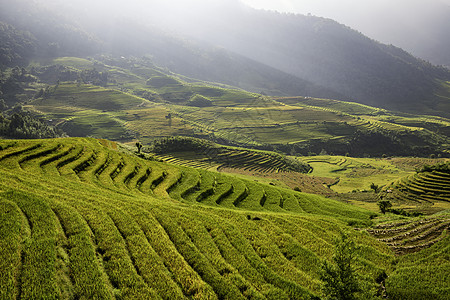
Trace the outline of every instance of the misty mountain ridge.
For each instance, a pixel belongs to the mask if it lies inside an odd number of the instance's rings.
[[[348,100],[403,111],[433,113],[447,99],[434,96],[441,86],[441,82],[450,80],[450,73],[448,69],[436,67],[407,53],[399,48],[379,43],[346,26],[325,18],[256,10],[245,6],[238,1],[195,1],[189,2],[169,1],[153,2],[143,7],[143,0],[128,1],[126,5],[119,1],[111,2],[107,5],[100,2],[90,3],[84,0],[68,3],[54,0],[43,2],[17,1],[13,4],[1,5],[9,8],[1,13],[1,20],[15,26],[20,30],[30,31],[36,39],[37,49],[49,56],[82,56],[106,53],[129,56],[149,55],[155,63],[174,72],[203,80],[225,83],[253,91],[277,95],[300,95]],[[115,7],[115,2],[123,5]],[[28,16],[24,21],[22,15]]]
[[[416,56],[438,65],[450,66],[450,36],[448,32],[450,28],[450,2],[446,0],[398,0],[394,1],[388,0],[367,0],[363,1],[345,0],[336,1],[332,0],[316,0],[314,1],[291,1],[292,7],[284,7],[282,3],[271,3],[271,7],[285,10],[296,11],[302,13],[310,13],[314,15],[326,17],[337,21],[361,32],[365,35],[386,44],[392,44],[404,49]],[[242,0],[256,7],[262,4],[258,1]]]

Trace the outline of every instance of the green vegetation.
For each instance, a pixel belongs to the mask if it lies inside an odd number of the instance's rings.
[[[139,28],[125,22],[95,30],[98,40],[69,19],[37,3],[18,0],[0,9],[0,138],[55,138],[44,140],[0,140],[0,299],[241,299],[367,299],[384,296],[394,299],[445,299],[448,294],[450,181],[450,127],[448,97],[450,93],[449,71],[417,60],[396,47],[377,44],[328,20],[307,17],[241,12],[248,24],[238,33],[255,37],[254,44],[261,40],[249,28],[255,24],[271,24],[272,42],[251,53],[251,60],[224,50],[189,44],[143,26]],[[269,55],[272,63],[290,57],[303,77],[312,73],[314,84],[257,62]],[[351,99],[404,111],[402,113],[360,104],[316,97]],[[295,28],[299,39],[279,40]],[[111,47],[121,55],[100,54],[99,49]],[[80,23],[95,8],[79,13]],[[316,52],[315,46],[331,46]],[[306,95],[315,97],[285,97],[292,95]],[[368,66],[367,53],[374,59]],[[85,138],[58,138],[66,135]],[[226,9],[219,14],[226,20]],[[25,15],[27,22],[17,22]]]
[[[386,200],[381,200],[383,201],[379,201],[378,204],[379,207],[381,212],[384,214],[392,207],[392,203],[390,201]]]
[[[443,118],[410,116],[402,116],[392,112],[362,105],[339,101],[308,98],[278,98],[274,100],[268,97],[231,88],[193,80],[159,69],[145,59],[135,60],[105,58],[101,61],[64,57],[34,68],[33,76],[48,84],[56,84],[53,88],[35,84],[35,100],[24,107],[52,121],[72,136],[92,136],[131,142],[135,137],[147,145],[157,138],[172,136],[193,136],[238,146],[280,151],[289,154],[330,153],[355,156],[408,155],[447,155],[449,121]]]
[[[310,166],[304,163],[276,153],[271,152],[221,146],[212,142],[186,137],[176,137],[157,140],[153,143],[150,150],[158,154],[156,157],[168,162],[176,164],[210,169],[213,165],[216,168],[236,168],[269,173],[272,172],[295,172],[306,173],[312,170]]]
[[[62,131],[48,124],[45,120],[41,120],[35,117],[29,113],[19,110],[10,116],[4,117],[0,112],[0,136],[12,138],[47,138],[60,137],[64,135]]]
[[[214,105],[213,104],[211,100],[203,96],[199,95],[193,95],[195,96],[191,97],[187,103],[188,106],[202,107],[206,107]]]
[[[381,192],[381,197],[399,205],[407,205],[410,207],[414,207],[419,208],[423,211],[430,213],[450,208],[450,192],[449,188],[450,184],[450,171],[448,168],[448,163],[442,163],[432,166],[423,166],[420,172],[399,179],[384,188]]]
[[[423,166],[420,170],[416,171],[419,173],[434,172],[432,171],[440,172],[444,172],[449,173],[450,171],[450,162],[446,162],[448,163],[442,163],[434,165],[427,165]]]
[[[368,226],[374,213],[332,200],[258,183],[219,173],[180,167],[134,157],[114,150],[118,145],[104,140],[82,139],[56,139],[29,141],[1,141],[0,170],[2,178],[0,185],[0,209],[5,212],[1,218],[2,263],[15,266],[0,277],[1,292],[7,297],[19,293],[26,296],[108,298],[119,296],[125,298],[148,297],[173,299],[218,297],[249,298],[305,299],[321,293],[319,261],[332,259],[334,239],[344,231],[359,245],[354,262],[359,274],[358,281],[371,290],[376,288],[375,280],[382,270],[396,275],[392,281],[392,293],[398,295],[411,293],[398,287],[409,268],[391,269],[392,255],[382,243],[386,243],[396,251],[412,251],[445,242],[446,215],[424,222],[377,226],[371,232],[381,239],[379,243],[361,232],[356,232],[346,225]],[[391,241],[381,234],[382,226],[399,228]],[[442,283],[434,283],[433,289],[423,289],[422,294],[442,293]],[[39,266],[40,272],[34,272],[34,266]]]
[[[333,265],[326,261],[325,261],[322,267],[322,279],[325,283],[324,288],[324,292],[326,299],[333,299],[346,300],[357,299],[359,298],[355,295],[363,290],[359,285],[357,277],[353,265],[356,258],[356,246],[353,241],[349,240],[347,236],[343,235],[337,245],[335,253],[333,257]]]
[[[429,248],[416,253],[404,256],[395,266],[396,270],[392,273],[386,281],[386,286],[390,299],[447,299],[449,293],[448,280],[450,264],[448,257],[449,253],[450,237],[448,231],[442,241]],[[446,286],[442,286],[438,283],[446,280]]]
[[[13,26],[0,21],[0,40],[2,41],[2,45],[0,49],[0,66],[2,69],[7,66],[12,67],[17,65],[21,65],[25,63],[32,58],[36,46],[34,38],[27,32],[25,32],[18,30]]]
[[[380,240],[385,243],[399,255],[403,255],[393,261],[394,267],[394,272],[389,275],[386,280],[386,291],[390,298],[395,299],[447,299],[449,290],[448,285],[448,281],[450,262],[448,258],[449,250],[449,235],[448,230],[450,223],[450,214],[444,213],[428,217],[424,217],[409,219],[402,219],[380,223],[368,231]],[[446,282],[443,286],[438,282]]]
[[[373,286],[378,267],[389,268],[388,262],[391,256],[384,246],[365,235],[354,231],[347,224],[369,225],[374,213],[324,198],[260,184],[223,174],[180,167],[134,157],[102,146],[116,147],[112,143],[90,139],[55,139],[30,141],[2,141],[0,155],[0,204],[3,211],[0,229],[2,236],[1,262],[17,266],[0,277],[1,291],[9,296],[17,294],[19,287],[21,295],[29,297],[64,297],[109,298],[113,295],[125,298],[148,297],[173,299],[220,297],[238,299],[243,297],[304,299],[320,293],[320,268],[316,261],[332,259],[334,238],[342,231],[348,232],[357,244],[366,244],[365,250],[359,252],[356,264],[363,266],[366,283]],[[366,265],[369,259],[374,264]]]
[[[339,182],[331,187],[335,192],[342,193],[348,193],[354,191],[360,191],[369,190],[373,184],[379,187],[384,186],[401,177],[415,173],[412,169],[405,167],[409,164],[397,165],[392,159],[366,158],[359,158],[344,156],[319,155],[319,156],[300,157],[296,158],[312,166],[313,170],[309,175],[330,178],[339,178]],[[400,161],[409,160],[399,158]]]

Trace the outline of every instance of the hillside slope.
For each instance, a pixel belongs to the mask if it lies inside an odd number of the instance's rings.
[[[115,143],[90,139],[57,139],[29,141],[1,141],[0,162],[0,213],[1,259],[0,292],[2,298],[112,298],[133,299],[137,298],[168,299],[305,299],[320,292],[319,267],[322,260],[332,258],[334,239],[342,231],[348,232],[353,239],[364,246],[358,253],[357,263],[364,281],[373,286],[378,273],[389,268],[390,252],[386,247],[369,236],[350,230],[346,223],[368,224],[373,213],[328,199],[254,183],[234,177],[144,160],[117,151]]]

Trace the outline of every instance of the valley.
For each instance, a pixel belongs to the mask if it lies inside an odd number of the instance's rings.
[[[343,24],[322,17],[253,9],[239,0],[151,1],[120,1],[0,0],[0,299],[222,299],[314,300],[323,299],[430,299],[447,300],[450,292],[450,69],[419,59],[394,45],[384,45]]]
[[[3,296],[24,299],[32,297],[130,299],[149,297],[153,299],[314,299],[322,294],[322,263],[332,260],[338,237],[344,233],[357,243],[359,249],[354,263],[358,270],[358,281],[368,289],[357,296],[364,298],[381,295],[378,290],[398,298],[418,293],[444,299],[447,261],[435,257],[448,251],[448,236],[450,200],[447,194],[449,121],[442,117],[406,114],[349,102],[307,97],[270,97],[219,84],[196,80],[153,67],[123,64],[119,68],[91,58],[60,57],[50,62],[35,62],[32,70],[21,70],[21,78],[36,78],[30,82],[22,82],[24,93],[16,97],[35,96],[10,112],[28,114],[43,124],[79,138],[61,138],[41,140],[1,140],[0,154],[2,225],[2,270],[8,264],[14,267],[0,278]],[[414,279],[422,284],[405,288],[405,278],[412,269],[432,268]],[[393,205],[386,214],[379,214],[379,204],[382,199]],[[421,263],[411,266],[412,255],[420,255]],[[430,166],[444,166],[441,171],[433,171]],[[411,153],[422,157],[399,157]]]

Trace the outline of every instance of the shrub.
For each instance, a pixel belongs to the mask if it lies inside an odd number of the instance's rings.
[[[372,189],[376,194],[378,192],[380,188],[379,187],[379,186],[373,183],[371,183],[370,189]]]
[[[387,211],[394,214],[399,215],[405,216],[408,217],[416,217],[421,216],[424,214],[420,212],[408,212],[402,209],[388,209]]]
[[[384,214],[392,207],[392,203],[388,200],[382,200],[378,202],[378,206],[379,206],[381,212]]]
[[[143,146],[142,143],[138,142],[135,143],[137,144],[135,144],[137,148],[137,153],[140,153]]]

